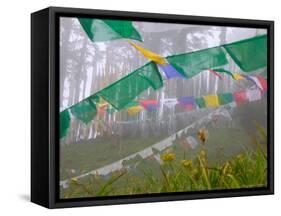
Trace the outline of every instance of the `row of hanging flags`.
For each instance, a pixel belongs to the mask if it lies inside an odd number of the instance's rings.
[[[143,110],[152,111],[158,109],[161,103],[165,106],[169,108],[173,107],[179,104],[183,109],[190,110],[209,107],[212,108],[228,104],[234,102],[239,105],[246,102],[251,102],[256,101],[262,99],[266,92],[266,85],[261,88],[263,89],[255,88],[251,88],[244,90],[239,91],[232,93],[222,93],[210,95],[206,95],[201,97],[187,96],[176,98],[170,98],[158,101],[156,100],[145,100],[135,101],[129,104],[126,109],[127,113],[131,116],[135,115]],[[266,80],[262,77],[258,77],[262,80]]]
[[[191,124],[180,130],[168,137],[146,148],[125,157],[112,163],[91,171],[87,172],[86,173],[78,169],[69,169],[68,172],[72,175],[77,175],[71,178],[60,181],[60,186],[65,188],[69,187],[69,182],[73,179],[78,180],[90,175],[97,175],[107,180],[112,173],[119,170],[125,169],[134,173],[137,174],[138,170],[137,169],[139,162],[144,159],[153,160],[159,163],[159,164],[163,164],[163,154],[161,158],[161,153],[168,153],[173,145],[180,145],[181,149],[185,151],[189,151],[195,149],[199,146],[200,142],[205,142],[208,137],[208,130],[204,127],[207,122],[213,121],[219,117],[225,117],[230,120],[233,120],[229,112],[225,107],[222,106],[218,109],[214,110],[206,115],[195,121]],[[194,132],[194,128],[196,132],[198,128],[197,137]]]
[[[65,137],[70,126],[70,113],[76,118],[87,124],[92,121],[97,114],[102,114],[106,112],[118,111],[126,109],[129,114],[133,115],[144,109],[150,111],[156,109],[159,105],[158,101],[154,100],[147,100],[135,101],[140,94],[149,88],[156,90],[163,86],[163,79],[160,70],[165,74],[166,79],[178,78],[189,79],[203,71],[208,71],[213,75],[223,80],[225,76],[230,76],[235,80],[246,80],[251,82],[259,88],[231,93],[225,93],[214,95],[208,95],[197,98],[191,96],[174,99],[169,103],[179,103],[187,109],[201,108],[206,107],[214,107],[234,101],[238,103],[245,101],[252,101],[260,98],[267,89],[267,80],[260,75],[246,75],[246,73],[253,72],[267,66],[267,35],[262,35],[243,40],[197,51],[164,57],[152,52],[129,40],[128,43],[137,50],[145,57],[150,60],[149,62],[119,80],[66,109],[60,113],[60,138]],[[90,40],[97,42],[121,39],[130,39],[141,42],[143,41],[141,36],[138,31],[134,28],[132,21],[79,18],[79,22]],[[245,74],[236,73],[222,68],[229,63],[226,55],[229,55]]]

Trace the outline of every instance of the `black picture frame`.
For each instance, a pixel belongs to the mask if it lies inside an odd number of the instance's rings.
[[[265,195],[274,193],[274,21],[237,19],[208,17],[132,12],[83,9],[54,7],[50,7],[31,14],[31,201],[48,208],[56,208],[86,206],[118,204],[183,200],[245,196],[256,195]],[[118,19],[129,19],[135,21],[146,21],[176,23],[239,27],[265,28],[268,32],[268,101],[267,105],[268,113],[268,185],[264,188],[238,189],[221,190],[168,193],[141,195],[132,195],[108,197],[63,199],[59,199],[59,129],[58,127],[59,117],[59,17],[88,17]]]

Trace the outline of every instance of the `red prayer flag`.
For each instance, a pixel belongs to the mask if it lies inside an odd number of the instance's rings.
[[[143,100],[139,102],[141,105],[142,106],[147,110],[150,111],[155,110],[158,106],[158,101],[156,100]]]
[[[192,110],[194,108],[194,104],[182,104],[183,107],[188,110]]]
[[[248,100],[247,96],[246,91],[238,91],[240,92],[236,92],[233,94],[235,102],[239,104],[244,102]]]
[[[262,89],[263,91],[267,91],[267,80],[265,78],[260,75],[257,76],[257,77],[262,87]]]

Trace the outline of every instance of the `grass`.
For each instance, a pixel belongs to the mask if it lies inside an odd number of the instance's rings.
[[[129,171],[125,169],[114,173],[106,179],[104,177],[94,175],[84,179],[79,180],[73,179],[68,188],[61,190],[61,198],[84,197],[106,196],[155,193],[172,192],[208,190],[225,189],[250,188],[255,187],[263,187],[267,185],[267,154],[264,148],[266,144],[267,137],[265,129],[256,123],[256,125],[259,136],[253,136],[252,139],[254,146],[253,148],[245,148],[243,152],[232,156],[223,161],[211,161],[209,156],[213,154],[212,151],[208,151],[207,146],[201,145],[192,160],[182,156],[182,152],[172,149],[160,155],[164,162],[161,166],[151,158],[145,159],[138,164],[137,168],[133,168]]]
[[[110,140],[103,139],[96,141],[93,144],[92,142],[77,144],[67,145],[61,146],[61,153],[60,176],[61,180],[75,176],[78,174],[90,171],[97,168],[104,166],[141,150],[163,139],[163,137],[152,137],[145,139],[145,143],[142,139],[135,139],[131,138],[123,139],[121,144],[114,146]],[[79,170],[80,173],[71,173],[70,170]]]
[[[61,154],[60,175],[62,180],[76,176],[79,174],[87,172],[106,165],[139,151],[165,138],[164,136],[152,137],[144,139],[130,138],[123,138],[122,145],[114,146],[108,141],[101,140],[94,143],[86,143],[61,146]],[[235,129],[231,130],[222,128],[213,128],[209,130],[211,135],[207,141],[206,146],[206,150],[209,156],[211,164],[223,161],[226,159],[243,151],[244,146],[248,147],[252,145],[252,140],[244,131]],[[186,152],[182,151],[177,139],[174,143],[173,148],[178,157],[193,159],[198,153],[199,149],[190,150]],[[70,169],[79,170],[79,173],[71,173]],[[237,139],[237,137],[243,137],[243,139]],[[233,140],[230,142],[227,140]]]

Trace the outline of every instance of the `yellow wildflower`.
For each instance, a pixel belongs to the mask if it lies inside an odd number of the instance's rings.
[[[72,178],[71,179],[71,183],[73,184],[77,184],[78,183],[78,179],[74,177]]]
[[[192,165],[192,160],[181,160],[181,164],[185,167],[188,167]]]
[[[161,160],[166,161],[171,161],[175,159],[176,158],[176,154],[174,153],[164,153],[162,154],[161,155]]]

